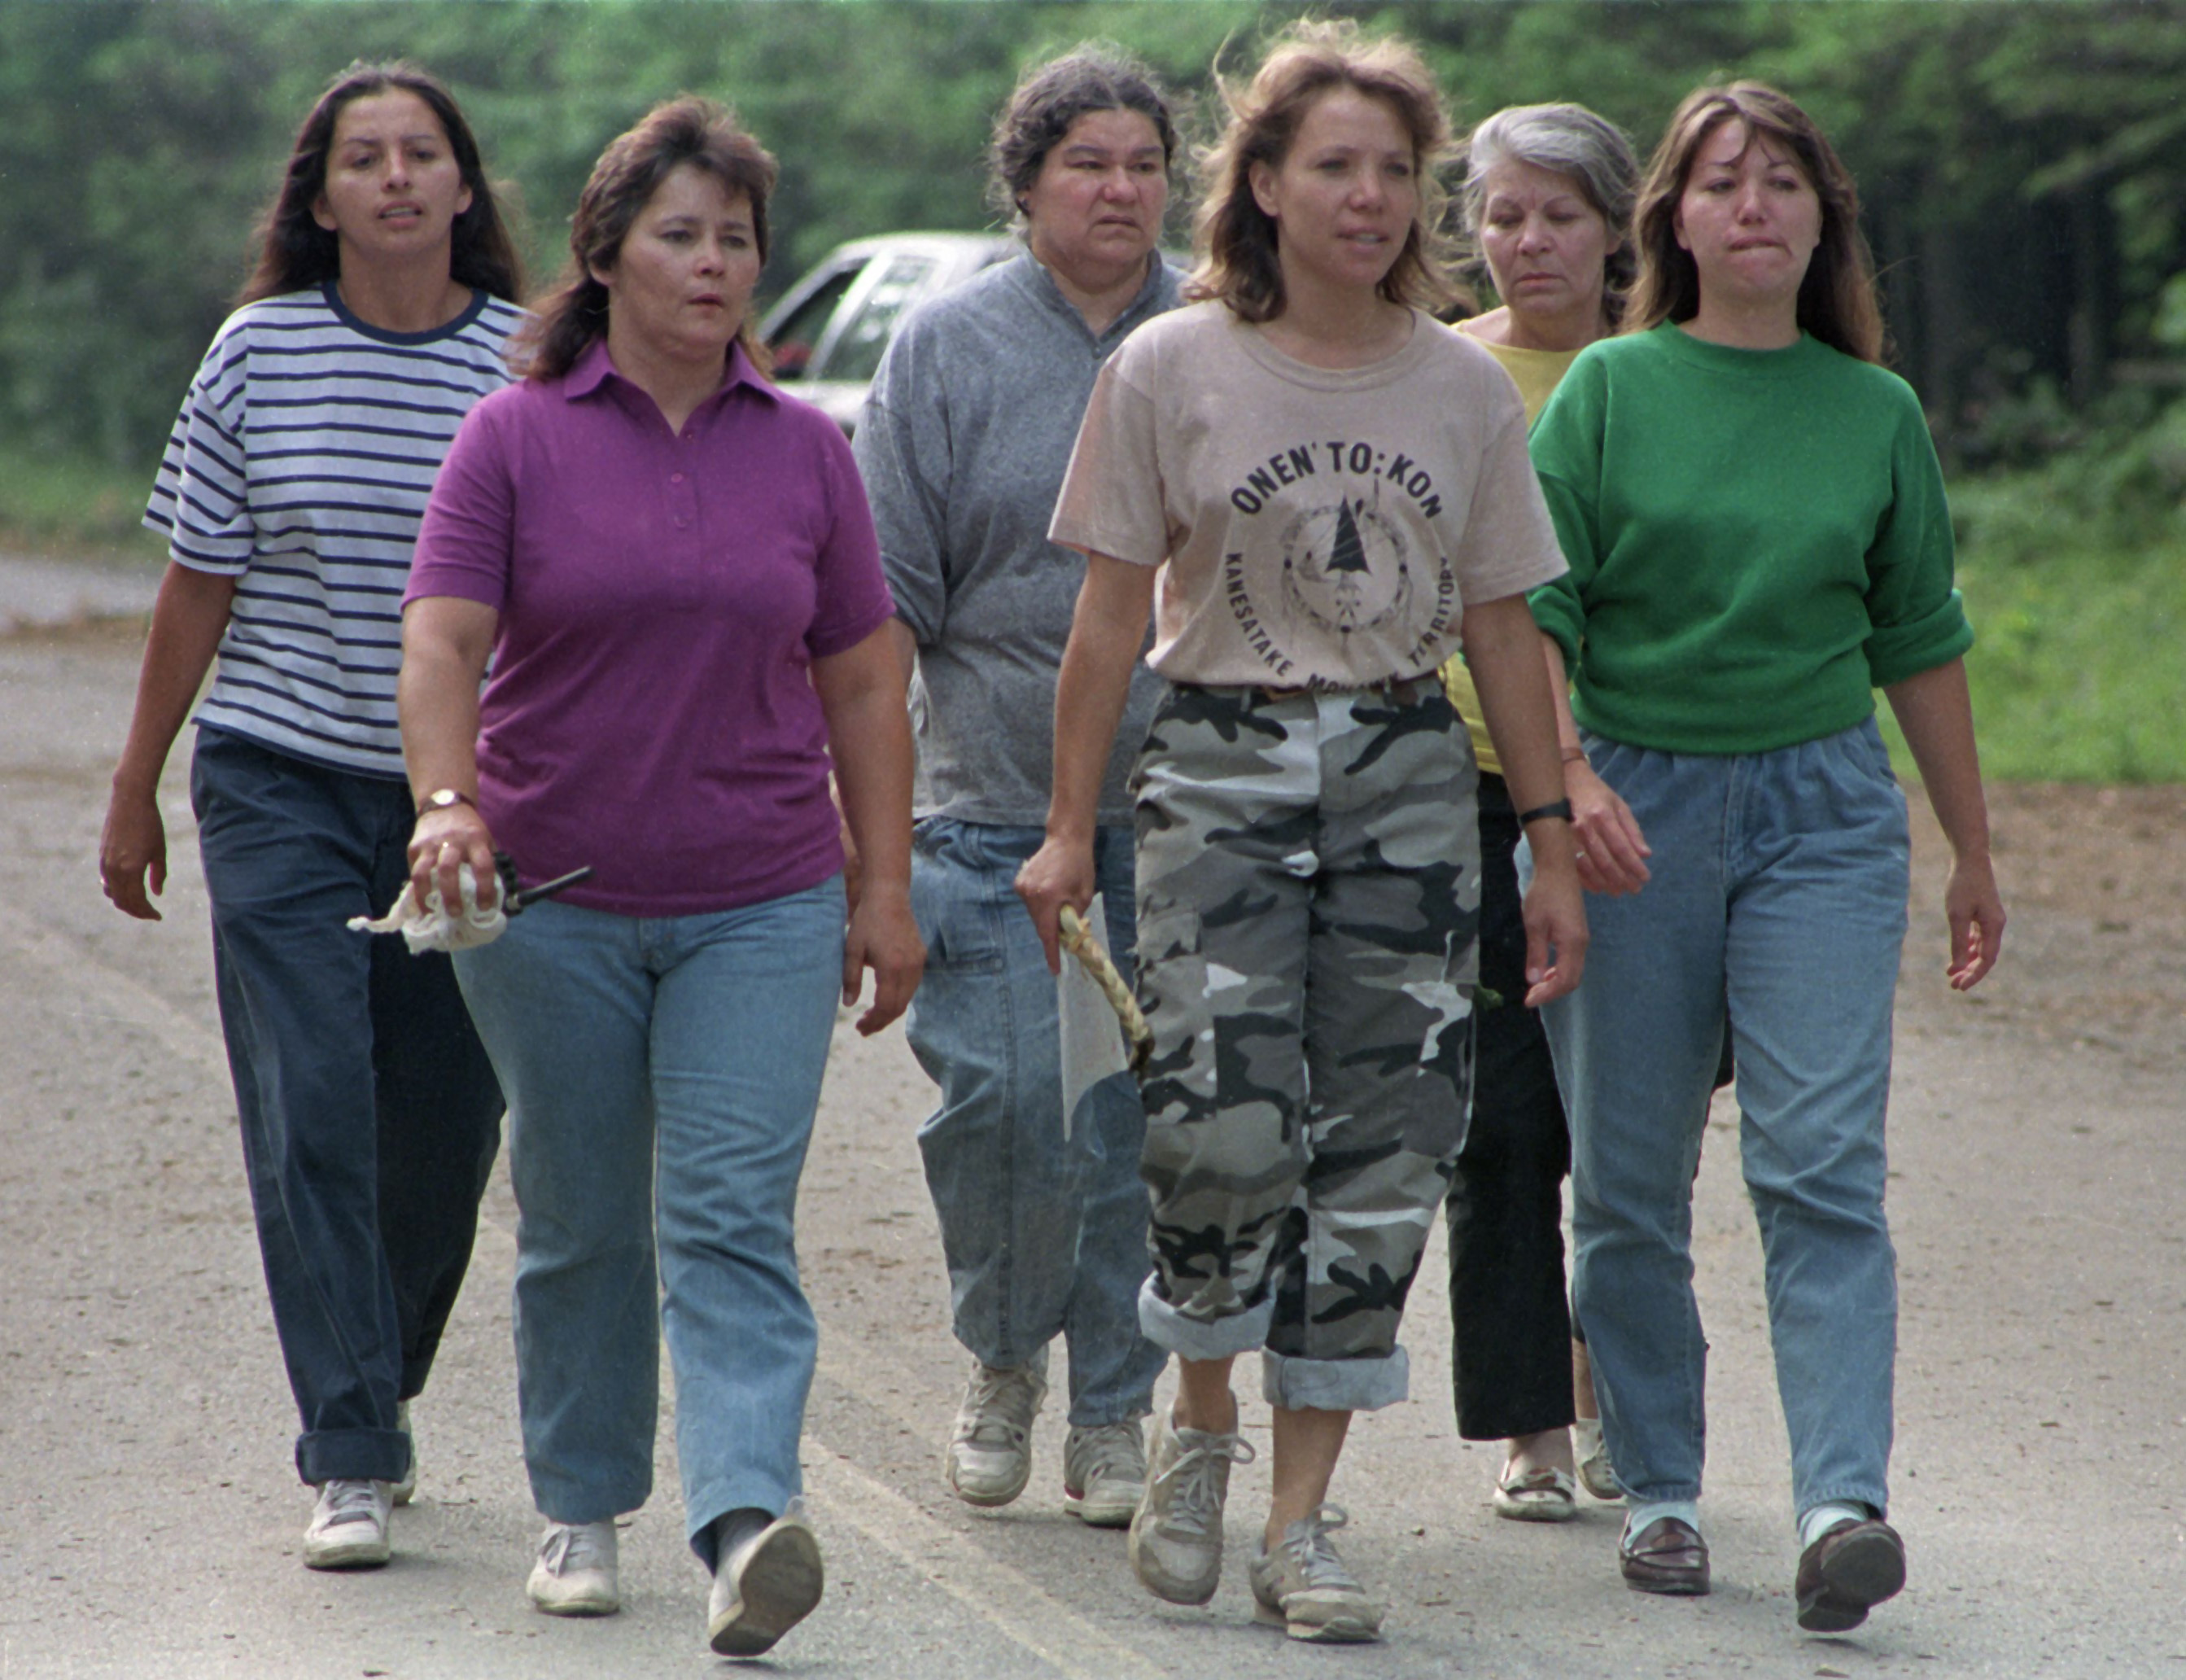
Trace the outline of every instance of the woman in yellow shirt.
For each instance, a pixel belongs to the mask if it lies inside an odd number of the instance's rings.
[[[1467,1138],[1446,1202],[1449,1240],[1454,1385],[1459,1432],[1468,1440],[1505,1440],[1507,1452],[1494,1497],[1499,1514],[1522,1520],[1563,1520],[1577,1514],[1574,1471],[1598,1498],[1618,1497],[1600,1434],[1585,1351],[1567,1307],[1560,1188],[1571,1160],[1566,1121],[1539,1014],[1523,1007],[1526,940],[1513,857],[1521,830],[1466,666],[1453,659],[1443,672],[1480,762],[1482,984],[1503,1001],[1477,1014],[1475,1091]],[[1624,135],[1599,115],[1574,104],[1509,107],[1473,131],[1460,207],[1502,304],[1458,326],[1493,353],[1517,384],[1531,423],[1582,348],[1615,330],[1634,265],[1628,231],[1639,167]]]

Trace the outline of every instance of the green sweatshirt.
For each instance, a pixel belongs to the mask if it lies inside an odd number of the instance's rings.
[[[1582,726],[1613,740],[1666,751],[1715,754],[1762,752],[1824,737],[1870,716],[1874,690],[1962,655],[1973,639],[1953,581],[1953,537],[1940,470],[1917,398],[1901,378],[1805,337],[1784,351],[1752,351],[1704,343],[1668,324],[1589,346],[1565,377],[1531,433],[1533,458],[1571,571],[1528,597],[1538,623],[1559,643],[1575,676],[1574,714]]]

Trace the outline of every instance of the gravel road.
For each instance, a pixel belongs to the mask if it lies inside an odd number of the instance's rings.
[[[1894,1495],[1913,1564],[1908,1591],[1851,1637],[1814,1639],[1793,1628],[1788,1472],[1767,1351],[1757,1242],[1738,1180],[1735,1109],[1718,1099],[1697,1194],[1696,1256],[1713,1354],[1708,1520],[1718,1588],[1697,1602],[1640,1598],[1617,1582],[1610,1507],[1559,1528],[1499,1522],[1486,1501],[1496,1452],[1453,1438],[1440,1244],[1413,1299],[1414,1399],[1359,1423],[1335,1494],[1353,1513],[1348,1555],[1391,1599],[1388,1642],[1359,1652],[1298,1648],[1251,1624],[1242,1563],[1267,1492],[1265,1460],[1237,1475],[1224,1587],[1207,1611],[1160,1606],[1131,1582],[1120,1536],[1085,1531],[1060,1510],[1060,1421],[1042,1419],[1033,1488],[998,1515],[974,1514],[943,1490],[938,1464],[962,1375],[912,1132],[930,1094],[897,1031],[869,1044],[841,1029],[801,1209],[802,1253],[825,1337],[804,1458],[831,1580],[826,1605],[771,1662],[782,1674],[928,1677],[1155,1676],[2186,1675],[2186,1137],[2182,791],[2029,789],[1998,794],[2001,863],[2014,913],[2004,969],[1971,1001],[1942,988],[1937,841],[1922,829],[1915,920],[1899,1013],[1892,1200],[1903,1297]],[[126,719],[140,627],[101,621],[144,597],[10,614],[11,565],[1,574],[0,655],[0,1211],[10,1262],[0,1335],[0,1680],[99,1676],[523,1677],[720,1674],[703,1645],[703,1580],[682,1546],[670,1433],[664,1426],[656,1496],[625,1532],[625,1612],[603,1623],[555,1622],[530,1612],[521,1589],[535,1529],[518,1458],[507,1318],[513,1212],[504,1175],[493,1188],[471,1277],[418,1419],[419,1500],[395,1518],[396,1563],[372,1575],[313,1576],[297,1562],[309,1499],[289,1465],[294,1424],[265,1307],[212,997],[205,914],[179,758],[165,791],[176,862],[162,925],[127,923],[100,899],[93,868],[104,781]]]

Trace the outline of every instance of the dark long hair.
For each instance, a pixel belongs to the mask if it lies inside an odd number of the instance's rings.
[[[1667,127],[1640,186],[1634,224],[1640,262],[1623,324],[1628,333],[1692,319],[1700,309],[1699,278],[1694,259],[1677,242],[1675,218],[1687,180],[1703,143],[1724,122],[1742,121],[1752,137],[1766,136],[1791,154],[1820,201],[1819,242],[1796,295],[1797,326],[1818,340],[1858,359],[1880,365],[1888,354],[1871,256],[1858,224],[1858,194],[1852,177],[1813,121],[1785,94],[1755,81],[1696,89],[1682,102]]]
[[[1202,157],[1202,199],[1195,229],[1197,266],[1186,295],[1220,301],[1241,320],[1263,324],[1282,314],[1286,303],[1274,220],[1260,208],[1251,188],[1251,170],[1256,163],[1280,170],[1309,111],[1326,93],[1346,87],[1381,102],[1396,115],[1412,143],[1420,202],[1404,245],[1376,289],[1385,301],[1436,310],[1459,296],[1448,272],[1449,241],[1439,231],[1448,199],[1438,173],[1451,153],[1449,121],[1434,76],[1417,51],[1398,37],[1368,38],[1348,20],[1296,23],[1281,34],[1249,84],[1242,88],[1217,76],[1230,117],[1219,141]]]
[[[731,196],[745,196],[751,208],[755,244],[763,264],[769,251],[768,200],[779,173],[776,161],[726,109],[710,101],[687,94],[657,105],[635,126],[610,143],[593,168],[572,220],[569,267],[512,346],[512,365],[530,379],[551,379],[565,375],[586,349],[608,332],[609,295],[593,271],[613,267],[631,227],[667,176],[680,165],[691,164],[715,178]],[[770,366],[748,314],[737,335],[747,356],[763,374]]]
[[[472,201],[452,223],[451,279],[512,302],[520,301],[523,287],[519,259],[482,163],[475,138],[450,92],[436,77],[406,61],[368,62],[359,60],[337,76],[315,104],[299,131],[279,192],[260,220],[259,256],[237,299],[237,306],[274,295],[306,289],[339,276],[338,237],[316,222],[312,208],[325,190],[328,155],[340,111],[355,99],[390,91],[408,92],[425,102],[442,126]]]

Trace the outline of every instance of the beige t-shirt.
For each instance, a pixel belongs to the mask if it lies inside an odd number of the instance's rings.
[[[1318,369],[1283,355],[1218,302],[1177,310],[1142,326],[1116,351],[1095,386],[1050,530],[1051,541],[1132,564],[1162,565],[1151,666],[1171,680],[1204,684],[1353,687],[1429,673],[1458,649],[1463,606],[1523,593],[1567,570],[1527,453],[1525,413],[1515,387],[1487,351],[1416,312],[1410,340],[1390,358],[1358,369]]]

